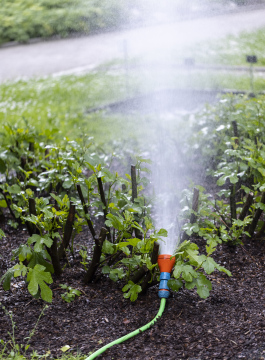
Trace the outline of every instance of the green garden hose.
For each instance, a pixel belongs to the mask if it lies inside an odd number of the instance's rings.
[[[155,318],[147,324],[136,330],[112,342],[104,346],[95,352],[87,358],[84,360],[91,360],[96,358],[97,356],[101,354],[109,348],[116,344],[119,344],[140,333],[150,328],[162,315],[164,311],[166,302],[166,298],[161,298],[161,301],[159,310]]]

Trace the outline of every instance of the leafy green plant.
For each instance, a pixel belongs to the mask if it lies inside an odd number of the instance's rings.
[[[62,299],[66,302],[71,302],[75,300],[75,298],[81,295],[81,292],[79,290],[75,289],[70,286],[68,286],[65,284],[60,284],[60,287],[65,290],[66,290],[64,294],[61,295]]]
[[[216,269],[227,274],[229,276],[231,276],[231,272],[218,264],[210,256],[213,252],[210,247],[206,247],[207,255],[200,255],[198,251],[198,246],[190,241],[184,241],[178,248],[174,255],[176,259],[176,263],[173,272],[173,277],[175,278],[168,281],[169,287],[173,290],[177,291],[185,285],[185,289],[192,289],[196,287],[198,295],[202,298],[207,298],[212,287],[211,283],[203,273],[210,274]]]
[[[87,248],[85,247],[82,248],[84,249],[80,249],[79,252],[79,253],[82,258],[82,262],[81,260],[80,264],[83,265],[84,268],[87,272],[87,266],[89,263],[88,264],[87,260],[91,260],[92,259],[88,259],[88,257]]]
[[[13,259],[19,261],[1,277],[5,291],[9,289],[12,278],[25,277],[28,284],[28,291],[35,297],[39,297],[48,302],[52,302],[52,292],[48,285],[52,283],[52,274],[59,276],[62,272],[61,259],[66,256],[68,247],[74,252],[74,236],[82,230],[82,226],[87,223],[95,244],[90,262],[85,261],[86,254],[82,252],[86,273],[83,281],[87,283],[93,280],[97,270],[102,270],[103,274],[109,273],[110,278],[115,281],[123,279],[133,281],[135,272],[142,271],[142,275],[136,283],[154,269],[155,263],[150,260],[155,241],[164,235],[164,231],[156,232],[150,220],[150,200],[141,193],[149,181],[141,174],[149,170],[141,165],[149,161],[138,157],[136,166],[137,174],[133,180],[129,174],[124,178],[109,170],[113,157],[104,162],[99,154],[91,153],[90,144],[65,141],[58,146],[51,145],[39,147],[31,148],[31,157],[27,157],[24,168],[17,166],[15,161],[6,157],[6,172],[14,171],[18,174],[17,179],[9,176],[7,182],[0,185],[11,214],[20,224],[26,224],[30,236],[25,244],[21,244],[18,249],[14,250]],[[13,142],[25,143],[26,148],[30,147],[26,130],[8,127]],[[98,237],[93,224],[93,218],[102,219],[107,229],[102,228]],[[19,158],[23,149],[22,145],[13,155]],[[40,162],[41,166],[36,167],[34,162]],[[39,192],[44,195],[38,197]],[[137,284],[136,289],[141,289]]]
[[[196,131],[192,141],[194,140],[198,149],[196,157],[204,168],[209,181],[213,184],[216,182],[214,199],[208,194],[204,200],[204,204],[197,215],[204,221],[201,216],[206,209],[206,219],[211,219],[207,227],[222,241],[233,243],[241,243],[244,237],[253,237],[256,229],[259,235],[263,228],[262,213],[264,209],[264,184],[265,180],[264,163],[264,124],[261,119],[264,115],[264,97],[252,98],[228,95],[224,97],[216,107],[207,109],[202,115],[199,122],[195,126]],[[190,225],[186,223],[184,231],[188,231],[190,236],[193,231],[201,236],[202,231],[199,223]]]

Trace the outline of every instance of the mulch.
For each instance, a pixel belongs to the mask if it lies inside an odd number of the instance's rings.
[[[265,241],[249,240],[243,246],[231,247],[224,244],[219,246],[215,256],[216,261],[231,271],[234,276],[230,277],[222,273],[215,272],[209,277],[212,281],[213,289],[207,299],[201,299],[195,291],[181,290],[177,293],[173,293],[167,302],[166,308],[162,316],[152,328],[119,345],[114,346],[101,355],[97,359],[188,359],[192,360],[217,359],[265,359],[265,281],[264,277]],[[160,303],[157,293],[157,286],[149,288],[146,295],[140,297],[133,303],[123,298],[122,283],[114,283],[105,276],[98,278],[96,282],[85,286],[82,282],[84,271],[81,267],[78,246],[91,244],[88,229],[84,230],[77,238],[75,256],[69,256],[70,267],[66,267],[62,276],[54,279],[52,286],[54,297],[52,302],[41,318],[30,342],[29,354],[34,350],[42,355],[50,351],[50,356],[57,357],[63,354],[60,349],[66,345],[70,346],[68,353],[77,353],[88,354],[110,342],[148,323],[156,316]],[[28,292],[24,280],[19,278],[12,282],[10,291],[6,292],[0,287],[0,301],[8,311],[12,311],[16,326],[15,333],[16,343],[23,344],[27,342],[26,338],[32,330],[45,304],[42,300],[34,299]],[[0,243],[0,270],[2,275],[10,266],[11,250],[27,240],[27,231],[22,229],[15,230],[5,225],[1,226],[7,235]],[[0,339],[10,341],[8,333],[12,331],[10,319],[0,307]],[[70,303],[66,303],[61,296],[64,291],[60,288],[59,284],[66,284],[81,291],[81,295]]]

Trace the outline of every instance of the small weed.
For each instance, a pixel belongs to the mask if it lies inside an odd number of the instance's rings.
[[[88,260],[92,260],[88,258],[87,248],[83,246],[82,245],[83,249],[81,249],[80,248],[79,253],[82,258],[82,261],[79,263],[84,266],[85,271],[87,271],[87,265],[90,264],[86,261]]]
[[[34,327],[30,333],[29,336],[24,338],[25,342],[24,344],[19,344],[16,342],[15,333],[16,324],[13,319],[13,315],[12,311],[8,311],[4,305],[0,301],[0,306],[1,306],[6,315],[10,319],[12,331],[8,333],[10,340],[6,342],[2,339],[0,339],[0,359],[7,359],[22,360],[26,359],[27,352],[30,347],[29,343],[31,339],[34,335],[39,322],[45,311],[49,306],[45,305],[40,314],[38,318]],[[42,356],[38,355],[34,350],[31,354],[31,359],[42,358],[46,358],[46,355]]]
[[[70,302],[74,301],[75,297],[81,295],[81,292],[78,290],[66,285],[67,284],[60,284],[60,286],[61,288],[66,290],[67,291],[63,294],[61,296],[64,301],[69,303]]]

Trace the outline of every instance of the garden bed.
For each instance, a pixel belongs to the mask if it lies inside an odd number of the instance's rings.
[[[214,287],[207,299],[203,300],[194,291],[182,290],[173,294],[169,300],[162,318],[149,330],[125,342],[106,351],[99,359],[233,359],[265,359],[264,337],[265,329],[264,258],[264,241],[247,241],[244,246],[230,247],[225,244],[219,246],[214,256],[223,265],[232,272],[233,276],[229,278],[224,274],[216,272],[209,276]],[[41,318],[34,335],[31,339],[29,353],[34,350],[43,355],[50,351],[51,356],[62,356],[61,348],[66,345],[70,346],[69,352],[74,354],[78,352],[86,355],[106,344],[142,326],[154,318],[159,308],[160,301],[157,295],[158,287],[153,285],[144,297],[140,295],[135,304],[123,298],[121,283],[114,283],[105,276],[101,276],[98,281],[85,286],[82,281],[84,273],[80,268],[80,258],[77,245],[75,257],[69,257],[71,268],[67,267],[60,278],[55,278],[52,286],[54,297],[52,303]],[[33,299],[27,290],[24,282],[16,280],[9,291],[0,290],[0,300],[9,312],[13,311],[13,319],[16,323],[15,335],[17,344],[26,344],[25,339],[33,328],[45,304],[42,300]],[[26,231],[3,226],[6,236],[1,242],[0,246],[2,274],[10,266],[9,261],[12,249],[25,241],[27,236]],[[1,308],[0,327],[0,338],[6,341],[10,340],[11,321]],[[69,304],[60,297],[64,293],[59,284],[65,284],[81,291],[81,295]],[[89,246],[93,242],[86,227],[76,240],[76,244]]]
[[[144,325],[154,318],[158,310],[160,301],[157,295],[158,270],[156,266],[157,250],[156,242],[168,235],[165,229],[156,230],[152,223],[153,206],[148,194],[143,191],[150,181],[142,173],[148,173],[150,161],[136,156],[136,165],[131,165],[131,173],[122,178],[112,169],[123,163],[124,158],[113,158],[94,149],[90,142],[59,141],[55,144],[26,123],[27,127],[6,126],[6,136],[2,135],[1,183],[0,268],[4,290],[0,290],[1,311],[0,336],[2,348],[12,355],[12,351],[25,353],[24,347],[18,348],[15,344],[31,344],[28,355],[34,350],[46,357],[57,357],[66,352],[84,358],[98,348]],[[201,173],[200,183],[206,186],[193,185],[193,190],[183,189],[182,198],[178,201],[180,183],[168,188],[167,193],[174,209],[179,201],[181,209],[173,225],[178,225],[178,240],[182,240],[175,254],[176,263],[169,286],[177,291],[168,301],[165,313],[151,329],[121,345],[109,349],[101,358],[130,359],[233,359],[237,358],[262,359],[264,348],[265,315],[263,287],[265,212],[264,131],[264,97],[251,98],[229,95],[213,108],[208,107],[195,119],[184,117],[182,121],[193,121],[193,136],[188,136],[179,121],[176,129],[171,131],[167,123],[167,133],[175,134],[173,147],[168,143],[161,151],[164,155],[182,143],[184,151],[181,157],[195,173]],[[162,164],[171,164],[170,169],[176,168],[175,161],[167,162],[165,158],[158,171],[162,174],[161,183],[180,178],[171,171],[169,176]],[[40,316],[45,306],[44,300],[50,304],[44,315]],[[177,229],[168,238],[177,241]],[[163,216],[161,205],[155,217]]]

